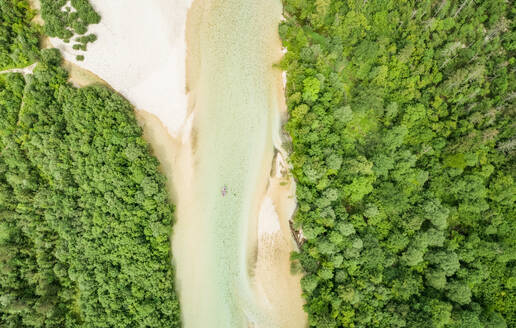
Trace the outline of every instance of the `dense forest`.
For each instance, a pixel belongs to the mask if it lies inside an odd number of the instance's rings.
[[[26,0],[0,0],[0,12],[1,16],[0,25],[0,70],[26,66],[30,65],[34,61],[39,50],[38,47],[39,39],[34,27],[30,23],[35,14],[30,8]]]
[[[293,140],[291,160],[297,184],[298,209],[295,216],[295,227],[302,230],[306,239],[299,253],[293,255],[305,272],[302,285],[310,327],[453,327],[457,328],[516,327],[516,214],[515,155],[516,139],[515,8],[512,1],[496,0],[462,1],[444,0],[399,1],[382,0],[284,0],[284,20],[280,27],[280,35],[288,51],[281,64],[288,74],[287,101],[290,117],[286,127]]]
[[[33,74],[0,73],[0,327],[12,328],[31,327],[180,327],[179,303],[174,288],[174,271],[171,261],[170,238],[174,211],[165,191],[165,179],[158,171],[158,162],[151,154],[135,119],[132,106],[122,97],[102,85],[76,89],[68,81],[68,73],[61,67],[62,57],[57,49],[38,50],[38,28],[29,24],[33,14],[24,0],[1,0],[0,51],[2,68],[25,66],[37,62]]]

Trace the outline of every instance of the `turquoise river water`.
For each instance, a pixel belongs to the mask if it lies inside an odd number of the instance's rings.
[[[275,327],[255,295],[252,279],[255,248],[257,211],[259,198],[264,189],[268,173],[265,169],[272,159],[272,133],[278,114],[278,71],[271,66],[282,56],[277,30],[281,14],[280,0],[196,0],[190,10],[187,27],[188,50],[187,54],[189,101],[195,115],[191,142],[193,173],[190,181],[185,181],[185,192],[190,194],[187,209],[179,210],[178,224],[175,232],[173,249],[177,264],[178,286],[180,292],[184,326],[188,328],[206,328]],[[227,186],[227,194],[223,196],[221,190]]]

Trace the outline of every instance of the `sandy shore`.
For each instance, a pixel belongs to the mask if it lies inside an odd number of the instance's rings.
[[[288,168],[281,157],[281,153],[277,153],[273,164],[275,168],[271,171],[267,190],[261,201],[260,211],[258,215],[258,227],[257,231],[258,239],[254,282],[255,280],[257,292],[261,299],[263,306],[267,308],[279,328],[302,328],[307,326],[307,316],[303,309],[304,301],[301,295],[302,291],[300,284],[301,274],[292,274],[291,269],[290,253],[298,248],[290,231],[289,220],[293,214],[296,207],[295,192],[295,183],[293,179],[288,173]]]

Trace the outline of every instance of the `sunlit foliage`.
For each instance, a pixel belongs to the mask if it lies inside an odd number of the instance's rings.
[[[33,63],[38,52],[38,35],[35,27],[30,24],[31,20],[34,16],[34,12],[29,9],[28,3],[24,0],[0,0],[0,71],[11,68],[27,66]]]
[[[516,327],[516,260],[515,109],[515,49],[514,8],[509,1],[495,0],[473,1],[285,0],[284,5],[286,21],[280,25],[280,34],[288,51],[281,65],[288,73],[287,98],[290,118],[286,128],[293,138],[293,151],[290,158],[297,181],[298,208],[294,225],[303,231],[306,241],[294,259],[300,262],[305,272],[302,285],[311,327]]]

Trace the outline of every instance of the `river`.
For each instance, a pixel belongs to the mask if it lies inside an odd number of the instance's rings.
[[[273,155],[273,130],[277,125],[280,102],[278,98],[279,70],[272,68],[282,55],[277,30],[281,15],[281,4],[279,0],[196,0],[190,10],[187,23],[187,88],[189,92],[189,111],[195,113],[192,132],[190,161],[194,169],[188,180],[183,177],[185,188],[178,202],[178,218],[173,239],[173,245],[184,324],[185,328],[200,328],[279,327],[267,312],[258,298],[252,276],[257,254],[257,222],[261,198],[265,191]]]

